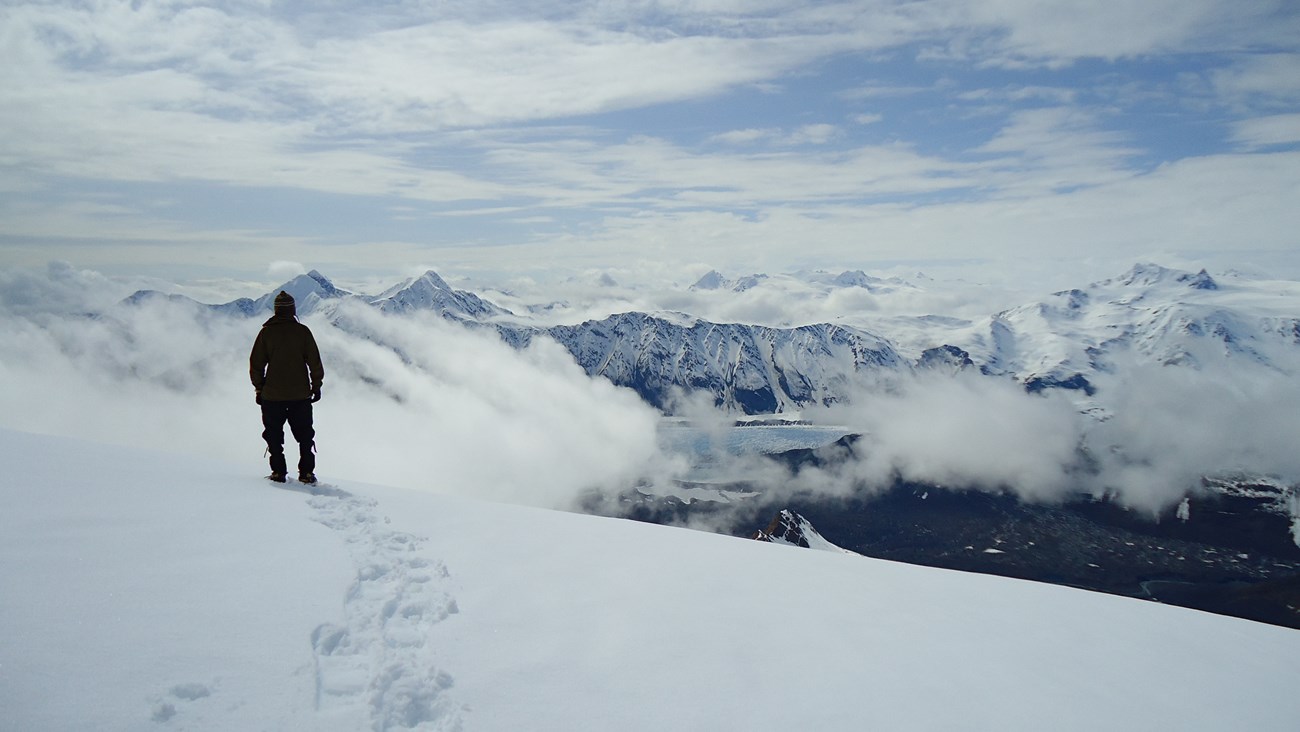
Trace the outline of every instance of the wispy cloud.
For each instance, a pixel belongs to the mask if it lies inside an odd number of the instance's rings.
[[[1300,142],[1300,114],[1284,114],[1244,120],[1236,125],[1234,139],[1249,149],[1256,149],[1273,146],[1290,145]]]
[[[361,305],[346,313],[356,332],[308,318],[326,359],[325,398],[316,409],[320,473],[476,498],[567,509],[584,490],[629,487],[638,476],[661,470],[655,434],[657,414],[630,392],[588,377],[559,345],[543,340],[520,352],[508,347],[490,331],[476,333],[436,318],[392,318]],[[248,465],[250,478],[265,468],[256,407],[247,377],[247,354],[260,321],[209,317],[190,308],[151,303],[129,308],[96,303],[100,317],[84,318],[82,308],[120,286],[98,274],[60,265],[43,274],[0,272],[0,413],[3,426],[219,458]]]
[[[271,259],[311,259],[301,249],[314,243],[356,248],[342,259],[359,262],[368,242],[393,242],[390,251],[436,247],[468,262],[476,245],[544,246],[577,260],[622,235],[642,242],[665,232],[740,227],[744,240],[772,252],[791,241],[783,221],[818,237],[801,241],[801,253],[838,257],[849,249],[836,243],[904,231],[920,258],[976,249],[946,213],[957,204],[976,221],[1011,221],[1021,209],[1051,209],[1082,188],[1124,186],[1162,164],[1235,165],[1219,156],[1245,154],[1262,167],[1287,164],[1289,118],[1300,104],[1297,15],[1286,3],[1162,2],[1137,6],[1029,3],[771,2],[497,3],[287,6],[243,1],[212,7],[147,1],[132,3],[7,3],[1,10],[0,190],[5,191],[0,256],[42,245],[58,256],[81,256],[88,237],[113,242],[175,242],[175,261],[192,261],[195,242],[263,242],[267,252],[229,260],[258,271]],[[1000,250],[1041,246],[1033,222],[1003,229]],[[282,216],[244,220],[235,199],[281,201]],[[358,214],[328,231],[306,210],[336,210],[347,199]],[[1178,184],[1149,186],[1152,210],[1168,210]],[[1266,224],[1280,230],[1288,213],[1256,209]],[[112,188],[114,211],[90,197]],[[160,185],[178,193],[170,205],[158,199]],[[1196,142],[1164,146],[1165,137]]]
[[[957,53],[979,63],[1014,67],[1040,65],[1058,68],[1088,57],[1109,60],[1173,53],[1196,53],[1223,48],[1225,43],[1237,49],[1264,48],[1287,42],[1286,33],[1297,28],[1297,16],[1285,2],[1225,3],[1214,0],[1160,0],[1153,2],[1100,4],[1079,0],[1048,5],[1027,0],[1010,0],[994,3],[954,3],[950,10],[978,36],[973,41],[960,34],[956,37],[966,45]]]

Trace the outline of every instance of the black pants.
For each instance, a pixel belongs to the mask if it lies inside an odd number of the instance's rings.
[[[263,402],[261,406],[264,429],[263,437],[267,444],[270,455],[270,465],[272,473],[287,474],[284,446],[284,425],[287,420],[294,439],[298,442],[300,456],[298,464],[299,474],[314,473],[315,465],[314,442],[314,430],[312,420],[312,403],[308,400]]]

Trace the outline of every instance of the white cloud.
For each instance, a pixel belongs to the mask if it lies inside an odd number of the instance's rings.
[[[1070,106],[1076,104],[1081,92],[1076,89],[1040,86],[1016,86],[991,89],[974,89],[956,94],[956,98],[966,101],[993,103],[1020,103],[1028,101],[1039,101],[1058,106]]]
[[[827,419],[863,430],[864,436],[854,449],[854,461],[835,469],[834,482],[864,481],[869,488],[881,489],[891,485],[895,477],[914,482],[1014,492],[1030,500],[1055,500],[1081,485],[1069,472],[1077,463],[1083,425],[1072,404],[1057,395],[1027,395],[1018,383],[962,373],[956,377],[924,376],[860,392],[849,405],[828,410]],[[804,480],[814,483],[827,479],[812,472]]]
[[[1288,145],[1300,142],[1300,114],[1284,114],[1244,120],[1236,124],[1233,136],[1234,140],[1248,149],[1256,149],[1279,145]]]
[[[52,261],[42,270],[17,268],[0,271],[0,317],[9,312],[21,315],[46,313],[71,314],[90,312],[128,295],[136,289],[146,287],[142,279],[123,281],[113,280],[95,271],[78,269],[65,262]]]
[[[589,234],[588,245],[598,245],[603,259],[634,257],[664,241],[692,241],[692,256],[733,272],[754,270],[781,271],[801,268],[870,266],[871,261],[985,257],[1000,258],[1093,256],[1132,261],[1161,252],[1179,252],[1187,256],[1236,251],[1294,251],[1293,231],[1300,230],[1300,212],[1291,202],[1290,192],[1300,186],[1300,170],[1294,153],[1207,156],[1164,165],[1144,174],[1106,168],[1109,151],[1073,150],[1050,143],[1028,151],[1036,155],[1055,156],[1070,164],[1069,176],[1055,177],[1051,167],[1006,172],[1004,178],[978,176],[969,168],[951,183],[1004,182],[1009,186],[999,199],[942,201],[928,205],[832,203],[806,200],[767,210],[763,216],[751,219],[714,212],[662,212],[604,218],[603,229]],[[933,190],[942,190],[943,178],[920,178]],[[838,182],[833,175],[850,172],[847,167],[829,172],[822,185]],[[1031,145],[1033,136],[1021,142],[1008,137],[1008,147]],[[861,166],[880,175],[889,165],[874,167],[864,161]],[[1053,188],[1093,184],[1061,194]],[[756,185],[765,180],[757,175],[746,180]],[[774,165],[772,181],[782,186]]]
[[[1296,19],[1283,2],[1231,3],[1214,0],[1157,0],[1139,3],[1097,3],[1086,0],[1071,0],[1046,4],[1029,0],[1000,0],[993,2],[951,4],[953,16],[991,34],[960,50],[960,54],[985,63],[1010,66],[1033,65],[1063,66],[1087,57],[1112,60],[1167,53],[1207,51],[1226,44],[1236,48],[1268,47],[1285,40],[1285,28],[1296,28]]]
[[[1261,98],[1277,103],[1296,104],[1300,99],[1300,53],[1264,53],[1262,54],[1241,56],[1229,65],[1211,72],[1210,79],[1215,91],[1229,104],[1248,105],[1253,98]]]
[[[1200,370],[1128,364],[1117,374],[1102,378],[1099,386],[1115,416],[1091,428],[1088,440],[1102,467],[1099,483],[1133,505],[1152,510],[1173,504],[1204,475],[1268,474],[1290,482],[1300,480],[1300,454],[1294,448],[1292,436],[1300,432],[1300,389],[1293,375],[1241,362],[1230,364],[1211,351],[1200,355]]]
[[[1300,390],[1293,375],[1242,362],[1230,363],[1207,350],[1198,369],[1129,363],[1098,379],[1096,402],[1108,416],[1103,422],[1082,414],[1059,393],[1029,394],[1016,382],[973,374],[900,376],[863,386],[850,402],[804,415],[860,430],[863,437],[841,456],[844,461],[772,477],[771,490],[837,495],[884,490],[901,481],[1011,493],[1030,501],[1054,502],[1081,495],[1107,496],[1151,516],[1201,489],[1201,477],[1268,476],[1290,484],[1300,480],[1300,457],[1290,443],[1300,427]]]
[[[792,141],[796,144],[805,144],[822,145],[831,141],[841,133],[836,126],[823,123],[803,125],[792,134]]]
[[[750,145],[761,142],[766,142],[781,146],[824,145],[833,140],[840,135],[840,129],[834,125],[823,123],[816,123],[802,126],[790,131],[778,129],[746,129],[729,131],[712,136],[709,140],[728,145]]]
[[[300,274],[304,274],[309,270],[302,263],[290,261],[279,260],[270,262],[267,268],[267,274],[276,280],[286,281]]]
[[[546,507],[568,507],[584,490],[625,488],[643,474],[657,472],[656,413],[630,392],[588,377],[559,345],[543,340],[520,352],[502,344],[492,331],[477,333],[435,318],[392,318],[360,306],[346,314],[353,326],[364,324],[365,332],[356,335],[310,318],[326,365],[325,397],[315,408],[320,474]],[[64,284],[71,277],[84,286],[89,275],[56,266],[44,277],[29,277],[34,293],[5,288],[7,312],[0,314],[0,423],[15,429],[60,434],[245,462],[252,478],[265,470],[258,412],[248,380],[247,353],[261,321],[206,317],[196,310],[159,304],[107,309],[100,318],[48,315],[53,306],[76,304],[77,288]]]
[[[1142,77],[1178,52],[1180,67],[1243,119],[1226,121],[1242,150],[1287,143],[1299,77],[1286,31],[1297,22],[1282,4],[1180,3],[1108,8],[1073,2],[1055,8],[1010,0],[996,3],[557,3],[536,5],[391,3],[362,10],[343,2],[305,8],[252,2],[209,8],[183,3],[10,3],[0,9],[0,79],[7,91],[0,115],[5,262],[39,262],[54,256],[94,265],[167,260],[177,266],[206,260],[197,247],[221,247],[247,278],[271,259],[370,265],[388,256],[487,267],[501,250],[475,251],[482,245],[517,244],[527,258],[604,265],[628,252],[697,261],[696,248],[721,264],[754,251],[775,269],[900,257],[986,256],[1093,245],[1113,249],[1274,245],[1293,217],[1264,182],[1289,182],[1281,171],[1268,171],[1252,204],[1233,189],[1198,191],[1197,209],[1179,210],[1185,185],[1166,171],[1276,163],[1280,159],[1213,157],[1214,145],[1174,157],[1156,171],[1124,116],[1142,100],[1107,92],[1112,108],[1085,107],[1095,82],[1113,89],[1158,86]],[[1120,60],[1104,74],[1062,75],[1034,85],[995,71],[972,89],[940,68],[911,65],[914,50],[941,46],[963,62],[1063,67],[1085,56]],[[219,197],[227,191],[301,200],[298,213],[259,227],[198,205],[159,201],[157,183]],[[366,200],[378,214],[320,247],[324,235],[300,210]],[[925,121],[952,117],[954,100],[962,114],[982,104],[988,125],[925,136]],[[771,111],[711,104],[731,91],[772,89]],[[1213,210],[1246,211],[1250,220],[1220,219],[1183,237],[1186,222]],[[784,92],[849,108],[787,108]],[[1119,197],[1121,227],[1098,202]],[[673,122],[674,102],[691,101],[689,119]],[[112,190],[118,198],[93,201],[87,188]],[[876,78],[902,63],[904,77]],[[815,144],[813,154],[781,147]],[[817,120],[852,120],[841,128]]]
[[[749,128],[751,129],[733,130],[717,134],[711,137],[712,141],[730,145],[745,145],[769,139],[779,133],[775,130]]]
[[[1126,146],[1122,135],[1102,129],[1093,113],[1076,107],[1056,107],[1021,111],[1012,114],[1008,124],[994,138],[977,148],[974,152],[994,154],[989,166],[997,171],[991,176],[1001,190],[1022,194],[1032,190],[1048,192],[1117,181],[1131,177],[1134,173],[1125,164],[1127,158],[1136,153],[1134,148]]]

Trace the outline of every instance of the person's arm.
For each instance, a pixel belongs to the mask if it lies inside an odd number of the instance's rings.
[[[250,379],[260,399],[260,392],[265,382],[266,377],[265,373],[269,358],[263,338],[263,334],[260,330],[250,353]]]
[[[306,349],[305,358],[310,378],[312,394],[315,400],[319,399],[324,375],[324,369],[318,346],[309,328],[306,332]]]

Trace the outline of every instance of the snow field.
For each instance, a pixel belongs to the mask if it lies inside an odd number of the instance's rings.
[[[1287,730],[1300,715],[1300,635],[1292,630],[1059,587],[912,566],[655,526],[357,484],[279,487],[259,478],[261,463],[233,466],[0,429],[0,728],[7,730],[719,730],[1031,730]]]

